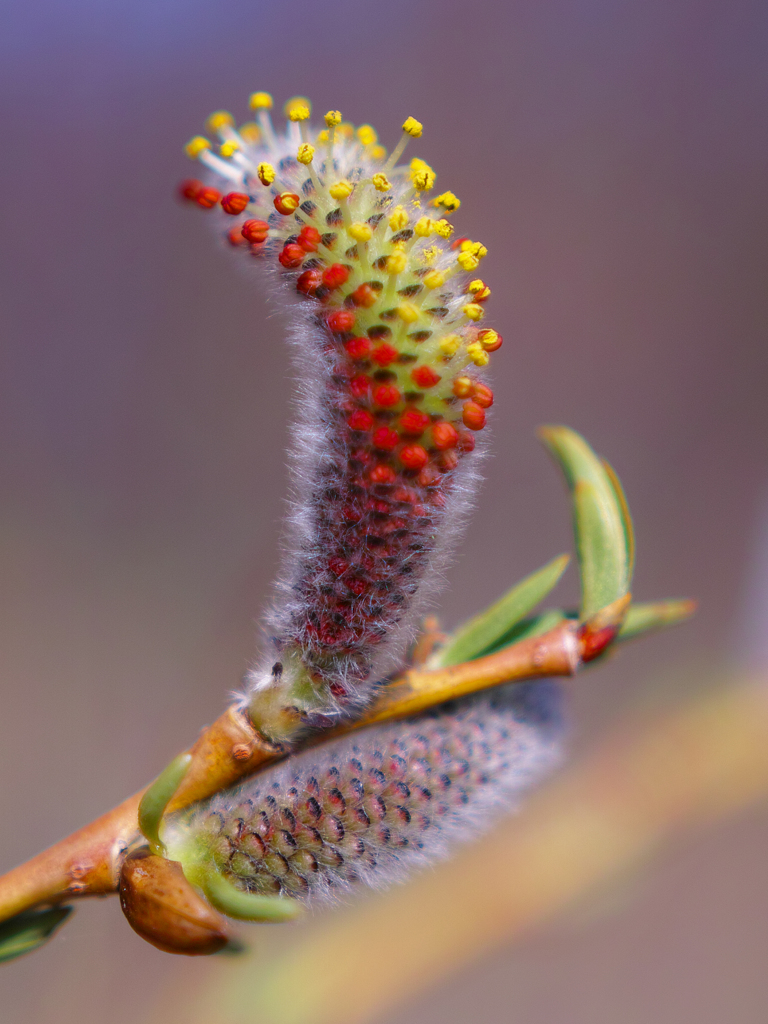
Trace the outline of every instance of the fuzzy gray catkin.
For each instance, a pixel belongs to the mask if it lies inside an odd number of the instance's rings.
[[[282,894],[310,903],[332,899],[357,884],[380,888],[402,879],[412,869],[445,856],[457,841],[479,838],[524,792],[555,766],[559,756],[561,730],[561,687],[552,681],[510,685],[496,692],[468,698],[412,720],[371,728],[304,752],[215,797],[193,810],[167,819],[163,837],[170,858],[213,865],[241,889],[258,894]]]

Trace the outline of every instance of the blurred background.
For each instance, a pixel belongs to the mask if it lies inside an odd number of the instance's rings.
[[[478,507],[441,599],[441,619],[451,628],[572,542],[563,485],[533,434],[542,421],[572,425],[614,464],[626,487],[638,534],[637,599],[696,596],[701,608],[693,623],[633,646],[572,684],[572,756],[577,764],[636,709],[656,717],[744,667],[768,669],[768,428],[766,112],[768,7],[757,0],[553,0],[290,3],[239,0],[11,1],[0,16],[0,103],[6,141],[2,165],[0,602],[0,870],[6,870],[102,812],[147,781],[220,710],[254,654],[258,618],[273,578],[287,483],[283,459],[292,394],[282,315],[209,232],[203,213],[177,204],[173,189],[192,169],[181,147],[221,107],[245,120],[251,90],[311,97],[317,114],[336,106],[354,123],[371,122],[391,147],[407,114],[425,121],[424,137],[413,148],[463,200],[456,227],[489,246],[482,273],[494,292],[488,315],[507,341],[494,365],[493,451]],[[768,1018],[768,813],[758,794],[724,822],[689,833],[622,881],[514,934],[503,930],[443,976],[431,972],[368,1014],[381,1024],[467,1021],[563,1024],[763,1022]],[[50,946],[0,972],[3,1024],[147,1024],[161,1006],[164,1024],[193,1019],[181,1002],[225,984],[230,965],[168,957],[143,943],[127,926],[114,899],[84,905]],[[257,951],[295,940],[255,928]],[[572,602],[577,587],[572,570],[556,597]],[[238,1024],[262,1020],[257,998]],[[204,1024],[229,1024],[236,1018],[210,1011]],[[451,905],[447,880],[436,915]],[[461,946],[462,916],[450,921]]]

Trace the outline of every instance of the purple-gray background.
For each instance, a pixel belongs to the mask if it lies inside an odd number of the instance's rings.
[[[622,475],[637,522],[639,599],[692,594],[703,602],[695,623],[632,650],[575,684],[575,747],[582,750],[626,707],[676,688],[689,693],[744,642],[745,602],[760,589],[748,567],[768,494],[768,423],[766,131],[768,8],[761,0],[640,0],[290,3],[179,0],[16,2],[0,14],[0,99],[5,145],[0,169],[2,201],[0,611],[0,868],[5,870],[91,818],[145,782],[219,710],[253,654],[255,621],[273,575],[286,483],[283,457],[291,389],[281,318],[210,237],[203,213],[177,205],[173,186],[192,169],[180,149],[213,109],[228,108],[244,119],[251,89],[311,96],[317,113],[336,106],[355,123],[372,122],[390,146],[409,113],[425,122],[424,138],[413,148],[464,201],[456,225],[490,247],[482,273],[494,291],[488,313],[507,341],[494,361],[493,451],[480,501],[442,602],[444,621],[452,626],[571,542],[561,483],[532,434],[538,422],[565,422],[583,432]],[[496,955],[387,1019],[404,1023],[484,1019],[515,1024],[764,1021],[768,1015],[767,815],[759,810],[665,859],[628,906],[574,929],[550,929]],[[166,980],[198,969],[141,944],[110,902],[85,906],[53,945],[0,974],[3,1024],[137,1024]],[[753,643],[762,621],[751,613]],[[558,593],[573,599],[573,580]]]

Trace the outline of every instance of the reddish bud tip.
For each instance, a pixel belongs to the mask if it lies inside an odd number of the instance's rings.
[[[347,421],[350,428],[357,431],[367,431],[373,426],[373,416],[367,410],[361,409],[357,409],[349,416]]]
[[[344,309],[335,312],[329,315],[326,322],[331,331],[340,333],[349,331],[354,327],[355,319],[355,314],[349,310]]]
[[[462,417],[464,423],[470,430],[477,431],[484,429],[486,421],[486,415],[484,409],[479,405],[472,401],[466,401],[463,407]]]
[[[426,466],[428,459],[428,455],[425,449],[419,445],[404,445],[399,454],[400,460],[407,469],[412,470],[421,470]]]
[[[284,215],[289,215],[295,212],[300,204],[300,197],[293,193],[283,192],[274,199],[274,205],[277,211]]]
[[[249,197],[246,193],[230,192],[221,199],[221,205],[225,213],[232,215],[237,215],[243,212],[249,203]]]
[[[352,395],[357,398],[361,398],[367,395],[370,389],[370,379],[365,375],[357,375],[350,380],[349,389]]]
[[[352,293],[351,297],[355,305],[370,309],[377,301],[379,293],[367,284],[362,284]]]
[[[474,385],[473,401],[484,409],[493,406],[494,396],[492,391],[486,384],[479,383]]]
[[[415,409],[407,409],[401,417],[399,422],[400,428],[404,433],[415,436],[421,435],[426,429],[430,423],[430,419],[427,414]]]
[[[415,368],[411,373],[411,378],[418,387],[426,389],[435,386],[442,378],[429,366],[424,365]]]
[[[452,424],[445,422],[436,423],[432,428],[432,440],[435,447],[440,450],[447,450],[455,447],[458,441],[458,433]]]
[[[301,266],[306,254],[302,247],[294,243],[290,243],[284,247],[278,257],[280,264],[287,269],[294,269]]]
[[[400,440],[398,433],[389,427],[383,426],[376,429],[373,434],[373,443],[376,448],[385,451],[392,451],[398,444]]]
[[[372,483],[389,484],[394,482],[396,478],[396,473],[388,466],[380,465],[373,468],[368,476]]]
[[[266,240],[269,226],[264,220],[250,219],[244,222],[241,229],[242,236],[249,242],[255,244],[263,243]]]
[[[472,434],[465,432],[459,433],[459,436],[456,448],[463,453],[468,453],[473,451],[475,447],[475,439]]]
[[[323,284],[330,289],[334,289],[343,285],[349,277],[349,270],[346,266],[336,263],[328,267],[323,273]]]
[[[389,343],[383,343],[376,347],[371,354],[371,358],[380,366],[385,367],[389,365],[397,359],[398,353],[397,349]]]
[[[219,202],[221,194],[215,189],[211,187],[203,186],[198,192],[195,198],[196,202],[202,207],[208,209],[212,208]]]
[[[383,407],[391,407],[397,404],[400,400],[400,392],[396,386],[389,384],[382,384],[375,388],[373,394],[374,403]]]
[[[503,345],[503,339],[501,335],[490,329],[480,330],[478,336],[478,340],[487,352],[492,352],[497,350]]]
[[[371,342],[366,336],[352,338],[346,341],[344,346],[347,353],[353,360],[360,360],[368,357],[371,350]]]
[[[311,269],[302,273],[297,280],[297,291],[308,296],[313,296],[322,283],[322,275],[320,271],[316,269]]]
[[[321,238],[319,231],[313,227],[306,225],[301,229],[298,238],[298,243],[305,251],[310,252],[316,251],[320,242]]]

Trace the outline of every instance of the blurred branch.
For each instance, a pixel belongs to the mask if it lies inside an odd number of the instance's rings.
[[[744,680],[644,722],[629,722],[615,729],[599,749],[532,801],[524,813],[440,868],[387,895],[317,921],[299,931],[293,926],[259,944],[262,953],[225,965],[216,963],[200,989],[173,989],[147,1024],[182,1018],[189,1024],[220,1024],[236,1019],[244,1024],[352,1024],[367,1021],[455,972],[479,955],[549,919],[597,887],[638,866],[661,845],[708,822],[715,822],[768,795],[768,681]]]

